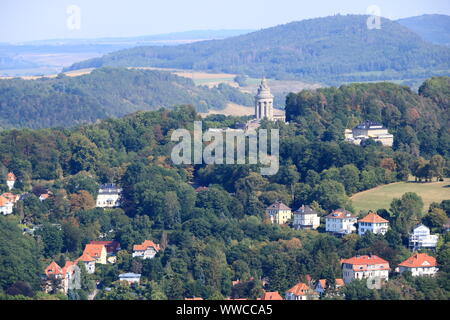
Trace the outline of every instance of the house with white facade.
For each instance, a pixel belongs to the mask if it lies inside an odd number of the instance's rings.
[[[355,225],[357,222],[357,217],[350,212],[346,210],[341,208],[334,211],[330,214],[325,217],[326,225],[326,231],[334,233],[343,235],[352,233],[356,231]]]
[[[355,144],[360,145],[363,140],[372,139],[376,141],[380,141],[383,145],[391,147],[393,144],[393,140],[394,138],[382,124],[367,120],[358,125],[352,129],[346,129],[344,133],[345,139],[347,141]]]
[[[7,185],[9,190],[13,189],[16,181],[17,179],[13,172],[9,172],[7,175],[6,182]]]
[[[409,246],[411,250],[416,251],[420,249],[435,249],[437,245],[439,235],[431,235],[429,228],[422,224],[415,227],[410,234],[409,241]]]
[[[319,294],[314,290],[304,283],[298,283],[286,292],[285,297],[286,300],[315,300],[319,299]]]
[[[160,246],[152,241],[150,240],[146,240],[141,244],[135,245],[133,246],[133,250],[132,257],[140,257],[144,259],[150,259],[154,258],[156,254],[160,251]]]
[[[298,230],[301,229],[317,229],[320,225],[320,218],[318,215],[318,213],[309,206],[302,205],[298,210],[294,211],[293,216],[294,216],[293,223],[293,227]]]
[[[96,260],[88,254],[87,253],[83,253],[82,256],[75,260],[76,263],[81,262],[83,263],[87,272],[87,273],[91,274],[95,273],[95,266]]]
[[[277,224],[284,224],[289,220],[292,218],[292,212],[290,207],[279,201],[278,201],[267,207],[265,211],[271,222]]]
[[[341,260],[342,265],[343,277],[345,284],[349,283],[355,279],[366,279],[370,278],[379,279],[382,281],[387,281],[388,279],[390,269],[388,261],[385,260],[375,255],[363,255]]]
[[[110,208],[119,207],[120,205],[120,201],[122,189],[118,187],[114,184],[104,184],[100,186],[96,202],[96,206],[102,208]]]
[[[7,215],[12,214],[13,210],[14,204],[11,200],[3,196],[0,196],[0,213],[4,214],[2,215]]]
[[[361,236],[365,234],[366,232],[370,232],[374,234],[382,234],[384,235],[387,231],[389,227],[389,221],[381,217],[377,214],[373,212],[371,212],[363,218],[359,220],[358,221],[358,234]]]
[[[436,260],[435,258],[424,253],[414,253],[413,255],[401,263],[400,263],[398,268],[398,272],[402,273],[406,271],[411,272],[412,276],[434,276],[438,270]]]
[[[67,294],[68,290],[73,288],[74,289],[78,288],[77,284],[79,285],[79,281],[77,282],[80,278],[80,271],[76,263],[71,261],[66,261],[65,266],[61,268],[57,263],[53,261],[50,265],[45,268],[44,272],[46,277],[46,281],[44,283],[44,291],[49,292],[53,289],[56,289],[56,291],[61,291]],[[57,288],[53,288],[52,278],[57,280],[59,283]]]

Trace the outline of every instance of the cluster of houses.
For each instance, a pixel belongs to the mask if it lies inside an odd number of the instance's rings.
[[[352,213],[342,208],[333,211],[325,217],[325,231],[338,235],[344,235],[353,233],[357,231],[361,236],[368,232],[375,234],[385,234],[389,228],[389,221],[385,219],[373,212],[369,212],[365,217],[359,219]],[[292,221],[292,227],[298,230],[303,229],[317,229],[320,225],[320,217],[318,213],[309,206],[303,205],[294,212],[288,206],[281,202],[277,201],[265,209],[266,215],[271,222],[275,224],[286,224]],[[439,236],[431,234],[429,228],[422,224],[415,226],[410,234],[409,245],[412,251],[416,251],[422,249],[436,249]]]
[[[59,290],[65,293],[67,293],[79,273],[78,264],[81,262],[84,266],[87,273],[91,274],[95,273],[95,268],[96,264],[115,264],[117,252],[121,250],[120,243],[116,241],[92,241],[86,245],[82,254],[79,258],[73,261],[66,261],[64,267],[60,267],[54,260],[45,268],[44,272],[43,287],[46,292],[52,291],[52,281],[55,279],[59,280]],[[141,244],[133,245],[133,251],[132,256],[144,259],[152,259],[160,250],[160,246],[150,240],[146,240]],[[119,274],[119,280],[139,284],[141,275],[132,273]]]

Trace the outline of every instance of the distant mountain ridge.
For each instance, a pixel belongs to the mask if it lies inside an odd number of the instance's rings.
[[[396,22],[383,18],[381,28],[369,30],[367,26],[367,15],[336,15],[328,17],[303,20],[256,31],[251,33],[220,40],[203,41],[185,45],[158,47],[153,46],[132,48],[111,53],[104,56],[73,64],[68,70],[106,66],[147,66],[202,70],[214,72],[242,73],[257,77],[264,75],[270,78],[285,79],[300,79],[318,81],[330,84],[355,81],[393,80],[400,79],[421,79],[435,75],[448,75],[450,68],[450,49],[432,44],[424,40],[417,34]]]
[[[415,32],[419,35],[425,40],[436,44],[448,46],[450,47],[450,16],[446,15],[438,14],[426,14],[420,16],[410,17],[402,19],[395,20],[400,24],[406,27]]]

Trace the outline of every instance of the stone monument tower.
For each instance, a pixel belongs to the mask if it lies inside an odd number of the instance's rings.
[[[255,119],[262,119],[266,118],[268,120],[273,121],[273,101],[274,97],[271,93],[267,83],[267,79],[263,78],[260,85],[259,85],[257,93],[255,97]]]

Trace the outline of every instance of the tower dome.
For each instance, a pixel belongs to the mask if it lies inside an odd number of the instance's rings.
[[[257,93],[255,97],[255,119],[262,119],[264,118],[269,120],[273,120],[273,102],[274,96],[271,94],[270,89],[265,78],[263,78],[257,90]]]

